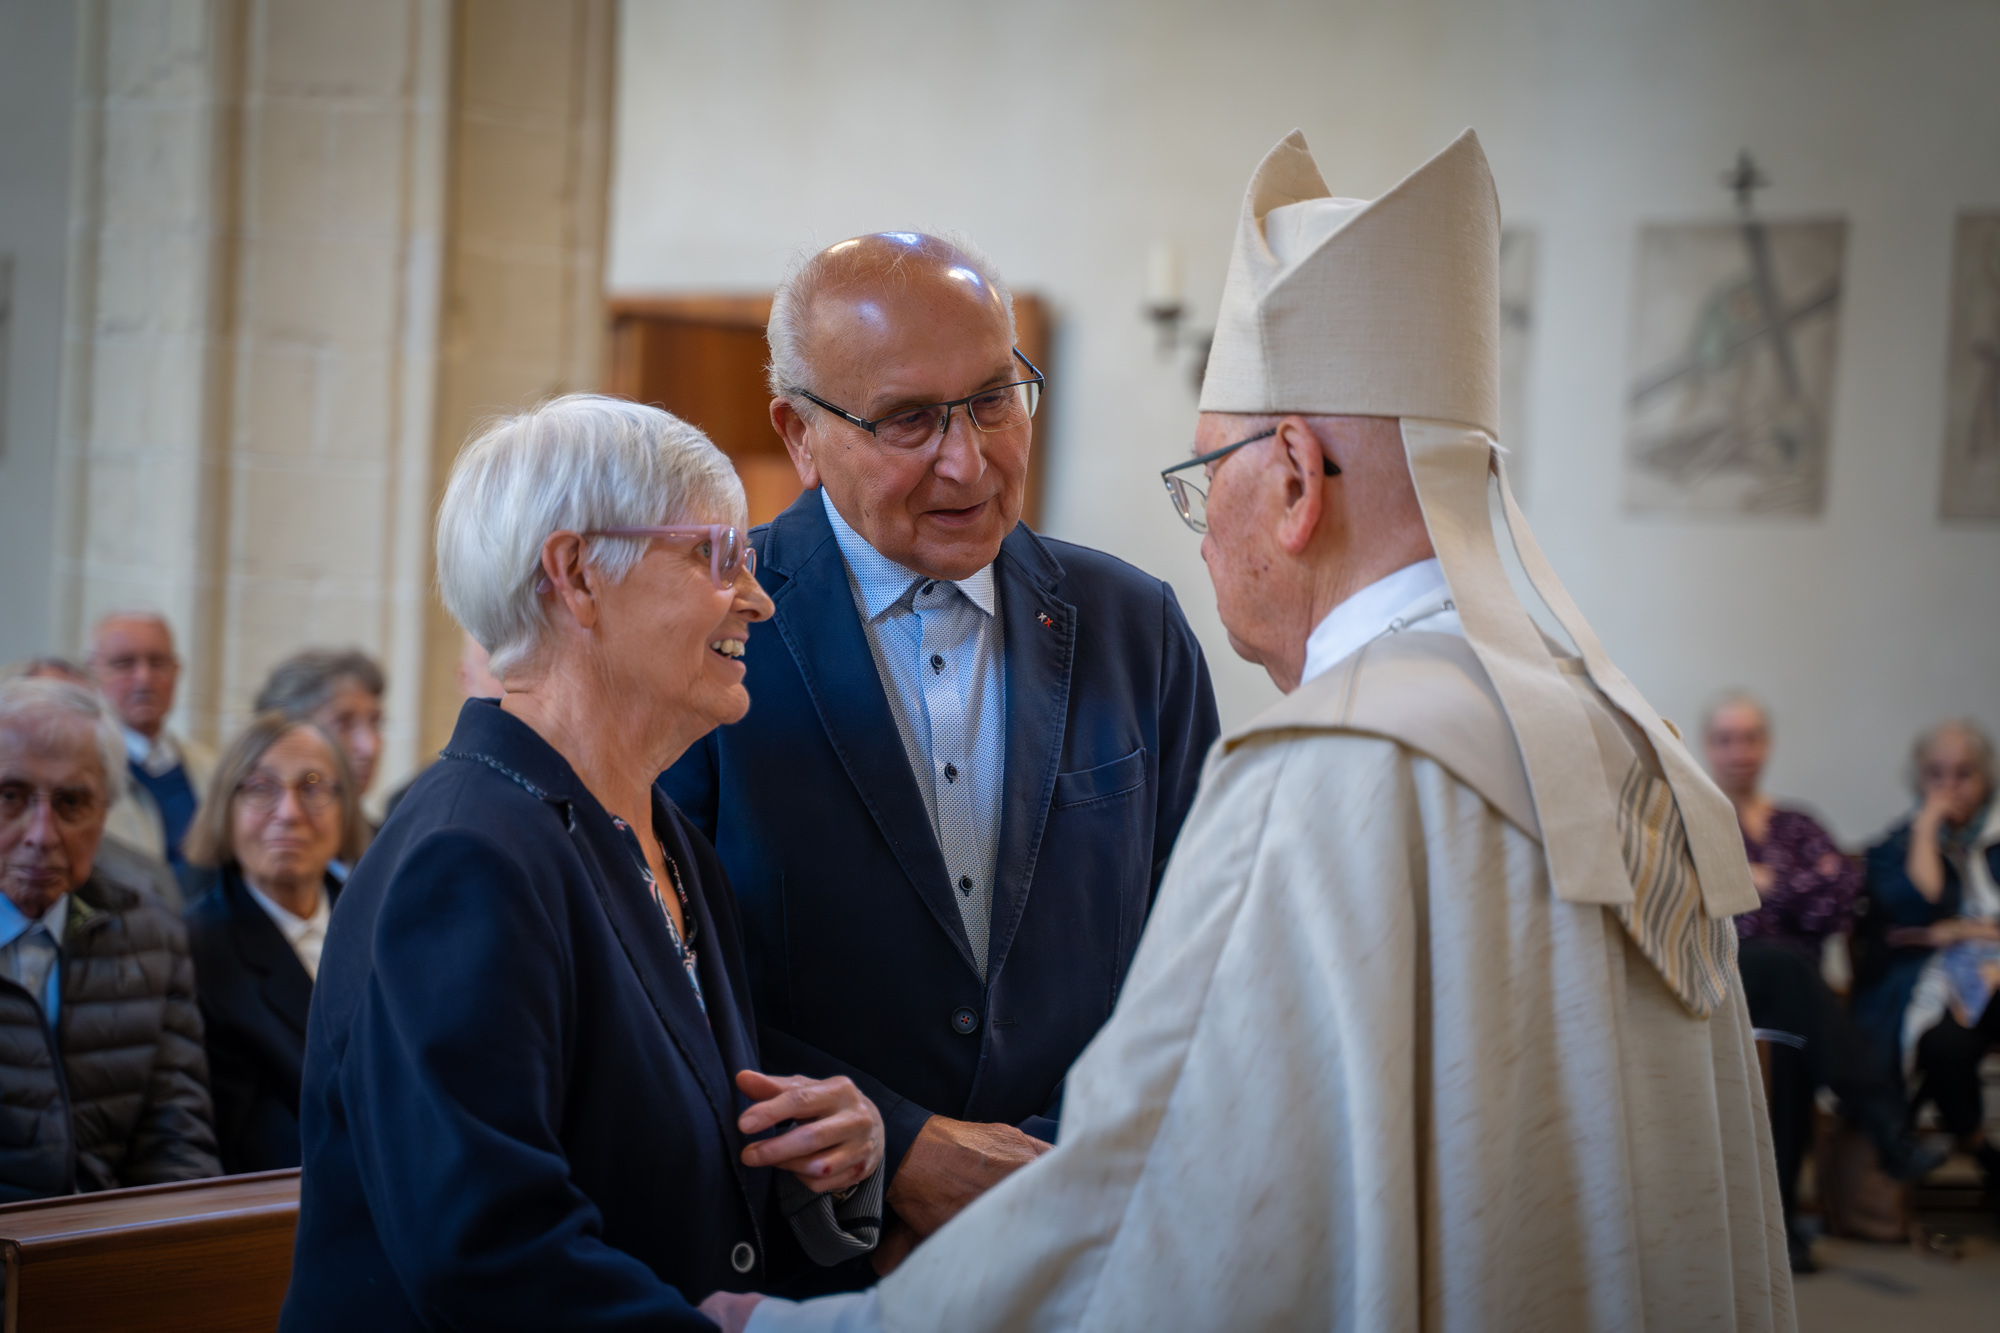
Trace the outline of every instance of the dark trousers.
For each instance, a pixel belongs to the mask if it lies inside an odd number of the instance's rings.
[[[1884,1074],[1885,1063],[1822,978],[1817,960],[1802,941],[1750,939],[1740,942],[1739,965],[1753,1028],[1785,1036],[1772,1038],[1770,1113],[1782,1204],[1788,1221],[1794,1216],[1797,1179],[1812,1136],[1812,1115],[1817,1088],[1829,1087],[1840,1100],[1843,1115],[1869,1136],[1886,1158],[1898,1152],[1902,1118],[1900,1096]]]
[[[1978,1068],[1988,1049],[2000,1041],[2000,997],[1990,1001],[1977,1023],[1969,1029],[1949,1013],[1919,1040],[1915,1063],[1921,1080],[1914,1104],[1919,1106],[1927,1099],[1935,1103],[1946,1130],[1960,1138],[1980,1130],[1985,1115]]]

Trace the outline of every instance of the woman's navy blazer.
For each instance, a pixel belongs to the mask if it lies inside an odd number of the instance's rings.
[[[252,898],[236,865],[215,873],[211,887],[185,913],[207,1048],[220,1158],[225,1172],[240,1173],[295,1167],[300,1164],[299,1093],[313,981],[276,923]],[[321,891],[333,899],[339,892],[339,883],[328,875]]]
[[[769,1171],[744,1167],[734,1073],[759,1062],[736,909],[713,851],[666,802],[655,806],[666,851],[682,867],[696,934],[706,1017],[619,831],[556,750],[488,699],[466,703],[448,749],[407,795],[351,875],[331,924],[312,1003],[301,1101],[304,1171],[293,1273],[282,1329],[712,1329],[692,1306],[716,1289],[762,1290],[801,1256],[775,1211]]]

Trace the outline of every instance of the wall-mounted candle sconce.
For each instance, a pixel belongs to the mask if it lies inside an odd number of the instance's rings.
[[[1156,241],[1148,251],[1146,298],[1144,313],[1155,329],[1157,353],[1164,361],[1184,351],[1193,352],[1188,374],[1194,391],[1198,396],[1214,331],[1185,328],[1184,274],[1179,249],[1169,241]]]

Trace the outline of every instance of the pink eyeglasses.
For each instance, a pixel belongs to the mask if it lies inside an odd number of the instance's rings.
[[[755,574],[757,552],[744,538],[738,528],[730,525],[711,524],[704,525],[638,526],[588,530],[578,535],[586,537],[660,538],[697,537],[706,540],[710,547],[710,572],[712,581],[718,589],[732,588],[741,573]],[[537,595],[553,590],[550,582],[545,575],[536,586]]]

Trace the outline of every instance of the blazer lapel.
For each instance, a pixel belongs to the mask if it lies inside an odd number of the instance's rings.
[[[1063,571],[1059,563],[1024,524],[1008,536],[996,564],[1006,677],[1006,741],[1001,824],[987,976],[998,977],[1026,905],[1063,750],[1076,637],[1076,608],[1055,596]]]
[[[769,565],[787,580],[772,593],[777,610],[773,621],[793,657],[836,754],[919,896],[973,971],[978,972],[927,809],[899,741],[897,728],[856,608],[845,565],[817,491],[808,491],[772,525]]]
[[[259,989],[264,1001],[278,1017],[303,1037],[306,1028],[313,983],[275,921],[258,905],[235,873],[224,871],[223,880],[230,913],[231,933],[238,953],[262,978]]]
[[[726,1075],[709,1024],[678,963],[667,928],[610,822],[610,816],[587,798],[569,803],[572,834],[581,851],[597,868],[593,880],[613,929],[664,1027],[696,1074],[728,1139],[735,1137],[734,1085]]]

